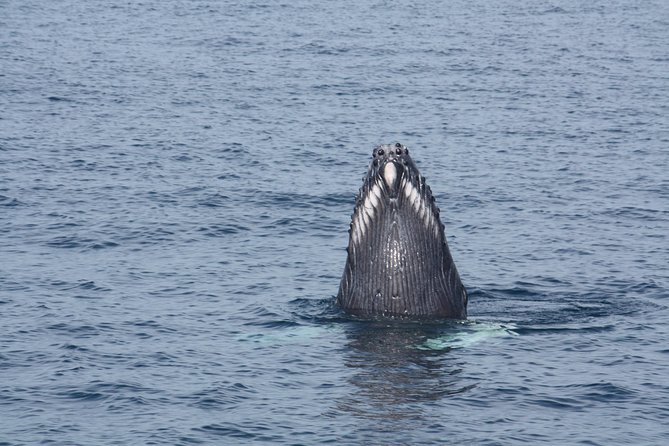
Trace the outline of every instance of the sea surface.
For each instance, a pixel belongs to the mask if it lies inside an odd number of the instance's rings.
[[[669,438],[669,2],[600,0],[399,1],[73,1],[0,0],[0,445],[189,445],[193,444],[352,445],[666,445]],[[452,253],[470,295],[469,320],[431,323],[355,320],[333,305],[345,261],[350,215],[375,144],[406,143],[437,198]]]

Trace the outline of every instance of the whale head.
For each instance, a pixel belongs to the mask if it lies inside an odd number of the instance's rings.
[[[337,300],[338,304],[347,312],[361,316],[382,317],[422,318],[427,317],[466,318],[466,293],[451,257],[434,197],[430,188],[404,145],[396,143],[381,145],[374,148],[368,170],[357,197],[349,231],[348,257]]]

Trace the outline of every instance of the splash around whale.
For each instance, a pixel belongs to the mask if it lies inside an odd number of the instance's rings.
[[[447,244],[443,225],[432,193],[404,145],[397,143],[377,146],[373,151],[371,162],[357,197],[349,232],[348,254],[337,298],[337,304],[347,313],[366,318],[392,318],[423,319],[442,318],[465,319],[467,315],[467,292],[461,281]]]

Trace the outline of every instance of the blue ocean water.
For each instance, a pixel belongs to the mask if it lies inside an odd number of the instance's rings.
[[[0,1],[0,445],[187,444],[460,444],[483,445],[548,444],[666,444],[669,440],[669,174],[669,3],[661,1],[372,1],[366,2],[98,1]],[[349,218],[374,145],[398,141],[407,145],[436,195],[454,259],[470,294],[469,321],[437,324],[363,322],[349,319],[333,306],[345,259]]]

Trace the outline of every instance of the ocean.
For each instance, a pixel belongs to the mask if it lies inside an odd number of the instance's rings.
[[[5,2],[0,0],[0,445],[376,444],[381,445],[660,445],[669,443],[669,31],[669,3],[662,1],[397,1],[283,2],[194,0]],[[467,321],[428,322],[364,321],[346,316],[334,304],[345,261],[351,212],[375,144],[405,143],[436,196],[452,255],[470,296]]]

